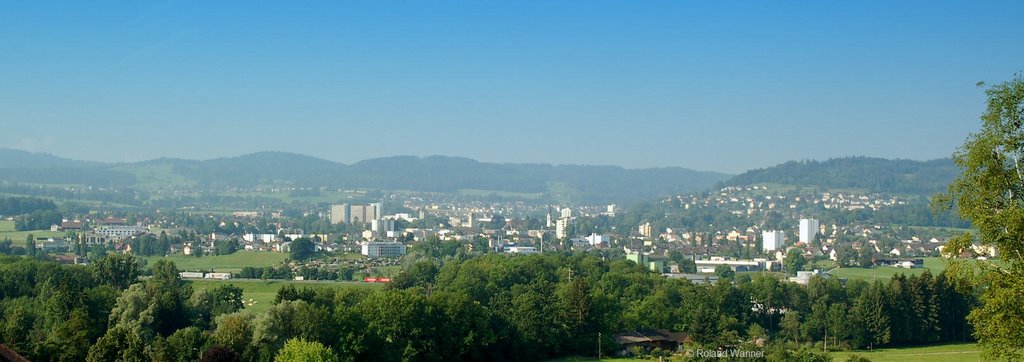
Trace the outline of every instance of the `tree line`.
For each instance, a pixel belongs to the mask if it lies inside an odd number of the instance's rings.
[[[549,254],[511,257],[497,254],[470,257],[426,258],[411,264],[385,288],[280,288],[273,306],[263,314],[242,309],[241,289],[227,284],[204,292],[195,292],[189,283],[181,280],[174,264],[161,259],[151,266],[147,280],[138,278],[143,272],[133,257],[119,254],[108,256],[89,266],[68,266],[40,260],[11,257],[0,258],[0,337],[4,343],[33,360],[125,361],[129,360],[180,361],[202,360],[207,355],[261,361],[273,361],[291,340],[314,344],[341,360],[540,360],[569,355],[593,356],[603,347],[605,356],[615,349],[614,334],[643,329],[667,329],[688,334],[694,348],[765,348],[768,359],[791,359],[798,353],[814,356],[810,346],[827,342],[830,347],[855,348],[969,340],[971,331],[964,318],[976,301],[970,288],[947,279],[945,275],[897,276],[887,283],[812,279],[808,287],[786,282],[771,274],[725,278],[715,284],[694,284],[684,280],[667,279],[627,260],[606,260],[590,254]]]
[[[56,204],[49,200],[40,198],[30,197],[6,197],[4,198],[0,198],[0,215],[16,215],[27,214],[38,211],[49,210],[56,210],[57,208]]]

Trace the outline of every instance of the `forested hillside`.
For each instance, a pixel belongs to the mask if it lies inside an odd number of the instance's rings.
[[[321,188],[404,190],[430,192],[457,192],[461,190],[542,194],[552,198],[584,203],[627,203],[706,189],[729,176],[721,173],[696,171],[679,167],[642,169],[628,169],[612,166],[601,166],[485,163],[466,158],[439,156],[422,157],[404,156],[371,159],[348,165],[302,155],[279,152],[263,152],[234,157],[212,159],[203,161],[165,158],[134,163],[108,164],[67,160],[44,154],[35,154],[19,151],[0,152],[0,181],[42,184],[73,184],[112,187],[130,187],[139,183],[139,175],[147,175],[160,185],[175,186],[184,183],[204,188],[226,188],[266,186],[286,186]],[[38,160],[40,167],[26,167]]]
[[[863,157],[831,158],[825,161],[808,160],[802,161],[791,161],[771,167],[747,171],[726,181],[724,186],[739,186],[766,183],[817,186],[824,188],[856,188],[877,192],[929,195],[944,191],[959,171],[950,158],[927,161],[897,160]]]

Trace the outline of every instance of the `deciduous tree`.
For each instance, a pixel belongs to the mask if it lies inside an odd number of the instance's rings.
[[[307,341],[303,339],[294,338],[287,341],[282,349],[277,354],[274,359],[275,362],[338,362],[339,360],[330,347],[326,347],[321,343],[314,341]]]
[[[954,155],[954,161],[961,169],[961,175],[949,186],[948,193],[935,198],[935,206],[948,209],[954,207],[962,218],[971,222],[983,246],[995,247],[1004,264],[983,263],[982,274],[977,282],[985,286],[987,290],[981,297],[982,305],[969,315],[986,358],[1024,359],[1024,303],[1019,303],[1024,297],[1024,76],[1017,74],[1012,80],[991,86],[986,90],[987,106],[981,117],[981,130],[970,136]],[[973,236],[965,234],[949,241],[944,252],[953,256],[971,248]]]

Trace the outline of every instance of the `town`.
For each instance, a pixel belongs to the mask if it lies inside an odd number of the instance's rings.
[[[1024,144],[1024,88],[1021,1],[947,2],[431,1],[215,2],[9,1],[0,10],[0,361],[173,362],[317,362],[398,361],[679,362],[725,360],[822,362],[1024,360]]]
[[[614,205],[567,206],[518,201],[490,202],[435,199],[431,203],[418,196],[405,198],[392,194],[386,198],[395,210],[386,210],[383,202],[360,204],[341,203],[319,208],[263,211],[237,210],[226,213],[174,212],[113,212],[98,210],[64,216],[37,212],[17,222],[24,224],[40,224],[34,217],[50,217],[48,232],[36,231],[32,241],[37,251],[66,263],[82,264],[108,253],[130,253],[146,256],[184,255],[197,257],[230,254],[238,250],[289,254],[295,240],[309,240],[315,254],[343,256],[290,265],[295,276],[301,268],[324,268],[335,275],[340,270],[350,278],[379,274],[379,267],[398,265],[398,259],[429,239],[451,244],[452,252],[478,253],[598,252],[608,257],[628,258],[666,275],[690,273],[715,274],[716,266],[723,265],[735,271],[782,271],[790,250],[806,261],[798,265],[831,267],[870,267],[884,265],[921,267],[920,258],[940,256],[944,243],[960,229],[939,227],[917,228],[854,216],[912,205],[912,196],[786,189],[773,191],[768,186],[756,186],[726,187],[715,192],[680,195],[648,205],[662,213],[641,213]],[[996,258],[996,250],[978,244],[959,258]],[[365,258],[343,258],[358,253]],[[11,239],[8,250],[18,249]]]

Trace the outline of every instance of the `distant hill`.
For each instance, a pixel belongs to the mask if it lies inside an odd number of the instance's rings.
[[[209,186],[249,187],[261,185],[289,185],[309,187],[334,186],[332,180],[336,180],[343,175],[347,166],[337,163],[308,156],[281,152],[260,152],[236,157],[222,158],[200,161],[192,160],[162,159],[163,163],[170,163],[175,175],[182,176],[199,184]],[[161,162],[158,160],[146,161],[151,164]]]
[[[26,151],[0,148],[0,167],[5,168],[39,169],[62,168],[86,168],[102,166],[102,163],[85,161],[80,161],[62,158],[44,153],[31,153]]]
[[[66,159],[43,153],[32,153],[20,150],[0,149],[0,180],[27,183],[50,184],[81,184],[106,187],[125,186],[133,184],[135,180],[132,174],[108,169],[109,165],[104,163]]]
[[[929,195],[944,191],[960,172],[958,168],[949,158],[927,161],[897,160],[863,157],[833,158],[825,161],[791,161],[771,167],[751,170],[736,176],[722,183],[726,186],[739,186],[766,183],[817,186],[825,188],[858,188],[878,192]]]
[[[286,185],[308,187],[353,188],[439,192],[454,192],[466,189],[500,192],[540,193],[552,198],[591,203],[625,203],[706,189],[728,178],[726,174],[696,171],[679,167],[642,169],[628,169],[612,166],[596,166],[486,163],[459,157],[433,156],[426,157],[402,156],[371,159],[348,165],[308,156],[281,152],[261,152],[236,157],[218,158],[204,161],[164,158],[134,163],[108,164],[68,160],[49,155],[12,151],[0,153],[0,180],[39,183],[94,184],[129,186],[140,182],[159,185],[163,182],[175,187],[185,184],[207,187],[251,187],[261,185]],[[50,166],[31,169],[25,167],[42,164]]]

